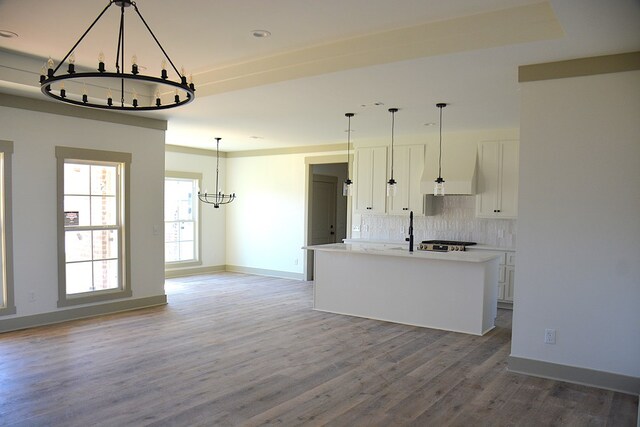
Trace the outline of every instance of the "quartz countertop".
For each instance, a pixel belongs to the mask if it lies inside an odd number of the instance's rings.
[[[343,239],[344,244],[360,244],[383,245],[392,245],[401,246],[408,249],[408,243],[403,241],[382,240],[372,239]],[[481,250],[506,251],[511,251],[515,252],[517,250],[515,248],[505,247],[500,247],[482,244],[478,244],[476,245],[468,246],[466,251]],[[414,243],[416,246],[421,242],[417,240]]]
[[[337,252],[348,253],[357,253],[381,256],[389,256],[431,260],[453,261],[466,262],[474,262],[479,263],[489,261],[498,257],[500,255],[487,251],[480,251],[472,252],[468,251],[458,252],[445,252],[419,251],[409,252],[407,246],[402,244],[376,243],[359,243],[355,244],[335,243],[333,244],[303,246],[302,249]]]

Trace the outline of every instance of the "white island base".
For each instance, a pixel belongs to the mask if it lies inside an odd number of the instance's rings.
[[[488,255],[472,255],[468,253],[450,253],[410,252],[398,248],[382,250],[352,245],[335,244],[304,247],[315,251],[314,309],[322,311],[477,335],[482,335],[494,328],[494,323],[497,312],[498,257]]]

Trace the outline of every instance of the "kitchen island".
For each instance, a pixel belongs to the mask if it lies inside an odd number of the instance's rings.
[[[492,329],[497,312],[498,256],[492,253],[470,252],[430,252],[418,251],[410,252],[401,245],[367,244],[329,244],[302,247],[314,251],[315,262],[314,309],[322,311],[471,334],[482,335]]]

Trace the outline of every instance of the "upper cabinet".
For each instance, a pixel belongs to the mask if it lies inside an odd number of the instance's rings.
[[[356,213],[369,213],[384,214],[386,211],[386,182],[387,160],[387,147],[363,147],[361,148],[356,148],[354,160],[355,168],[355,197],[354,204]]]
[[[478,150],[479,173],[478,180],[478,193],[476,201],[476,216],[483,218],[517,218],[518,178],[518,159],[519,145],[518,141],[486,141],[479,143]]]
[[[425,145],[411,145],[409,146],[398,146],[394,147],[394,178],[397,182],[397,192],[395,196],[389,198],[389,214],[401,215],[408,214],[411,210],[417,215],[422,215],[424,210],[423,195],[420,188],[420,182],[424,167],[425,153]]]

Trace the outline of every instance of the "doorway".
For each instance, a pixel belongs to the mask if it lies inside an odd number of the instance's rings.
[[[349,212],[351,199],[342,195],[342,185],[347,176],[347,164],[343,156],[327,156],[323,157],[307,158],[308,169],[307,206],[307,224],[306,245],[313,245],[336,243],[342,243],[342,240],[348,237],[350,217]],[[305,260],[305,280],[313,280],[313,251],[308,251]],[[336,162],[336,157],[344,162]]]

